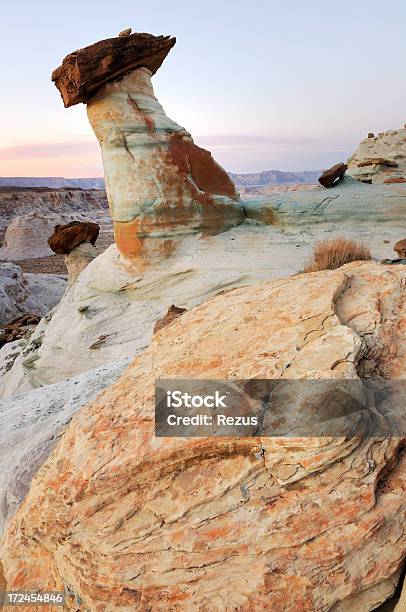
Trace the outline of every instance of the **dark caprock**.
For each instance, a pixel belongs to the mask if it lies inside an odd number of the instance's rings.
[[[346,163],[339,163],[326,170],[325,170],[318,180],[321,185],[327,188],[334,186],[344,175],[348,167]]]

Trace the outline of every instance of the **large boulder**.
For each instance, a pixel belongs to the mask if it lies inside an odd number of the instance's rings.
[[[75,596],[66,605],[72,611],[80,600],[84,609],[178,610],[282,610],[366,612],[374,609],[393,594],[406,551],[406,457],[402,450],[405,439],[363,434],[348,437],[256,438],[156,438],[154,434],[154,383],[161,378],[244,379],[256,378],[357,380],[360,375],[405,378],[405,294],[406,268],[354,263],[337,270],[301,275],[226,292],[181,315],[156,335],[150,347],[131,364],[119,381],[74,416],[62,438],[33,481],[27,497],[7,528],[1,551],[3,590],[29,589],[34,582],[39,590],[65,590]]]
[[[338,163],[323,172],[323,174],[318,178],[318,182],[323,186],[327,188],[334,186],[344,175],[347,169],[347,165],[343,163]]]
[[[393,184],[406,182],[406,127],[398,130],[391,130],[381,133],[376,136],[372,134],[362,141],[357,149],[348,161],[348,173],[356,179],[363,182],[371,183],[376,183]]]
[[[7,228],[3,245],[0,249],[0,260],[21,260],[51,256],[54,254],[49,247],[47,241],[53,231],[53,222],[49,218],[35,212],[25,215],[16,217]]]

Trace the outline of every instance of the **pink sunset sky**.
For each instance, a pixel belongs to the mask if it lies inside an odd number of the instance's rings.
[[[208,148],[230,172],[253,172],[270,169],[303,170],[325,168],[348,157],[369,131],[377,132],[400,127],[406,120],[404,66],[406,6],[403,0],[392,0],[390,7],[374,0],[343,0],[338,8],[317,0],[259,1],[253,4],[238,0],[194,2],[173,0],[170,4],[153,0],[140,6],[131,0],[118,2],[70,0],[69,10],[60,10],[49,0],[36,3],[26,0],[17,4],[9,3],[1,8],[0,44],[2,61],[0,176],[54,176],[79,177],[102,176],[102,166],[98,145],[88,123],[84,104],[66,110],[49,76],[66,54],[77,48],[114,35],[129,25],[136,31],[176,35],[177,44],[154,79],[155,93],[169,116],[191,132],[197,144]]]

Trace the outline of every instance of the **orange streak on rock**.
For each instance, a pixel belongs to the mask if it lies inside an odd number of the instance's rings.
[[[139,229],[139,223],[137,219],[129,222],[114,222],[114,230],[115,240],[118,248],[123,255],[130,258],[139,256],[141,254],[143,247],[143,241],[138,237]]]
[[[185,139],[183,133],[175,133],[171,139],[170,146],[170,153],[172,160],[178,167],[181,173],[190,174],[196,184],[201,191],[215,195],[222,195],[227,196],[233,199],[239,199],[233,182],[223,168],[216,163],[210,152],[194,144],[191,140]]]
[[[155,124],[153,120],[150,116],[143,112],[141,110],[138,106],[136,102],[129,95],[127,98],[127,102],[134,110],[137,115],[146,125],[149,132],[150,133],[154,133],[155,129]]]

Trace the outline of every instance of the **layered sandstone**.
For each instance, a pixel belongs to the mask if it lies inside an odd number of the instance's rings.
[[[72,416],[82,406],[94,399],[101,390],[115,382],[129,362],[128,358],[114,364],[97,368],[72,379],[62,381],[57,384],[34,390],[27,394],[21,394],[8,400],[0,401],[0,463],[2,467],[0,474],[0,535],[2,534],[6,523],[14,514],[28,492],[32,480],[41,465],[46,460],[70,421]]]
[[[154,383],[157,378],[279,378],[356,379],[361,375],[405,378],[406,268],[355,263],[336,270],[292,277],[226,292],[185,313],[157,333],[150,347],[132,363],[120,380],[74,417],[56,448],[35,477],[25,501],[6,530],[1,556],[4,589],[29,589],[33,583],[41,590],[66,589],[72,594],[67,609],[118,610],[282,610],[368,612],[393,594],[406,551],[406,462],[402,447],[406,439],[360,434],[356,437],[296,438],[154,438]],[[377,417],[364,413],[369,424]]]
[[[218,233],[242,221],[244,217],[243,210],[237,203],[238,198],[234,185],[223,168],[217,164],[208,151],[196,146],[188,133],[166,116],[153,91],[150,70],[142,67],[121,79],[104,85],[87,104],[89,120],[100,143],[103,159],[106,186],[115,232],[115,241],[122,254],[129,258],[138,258],[149,261],[175,251],[179,248],[181,236],[192,232]]]
[[[153,74],[157,71],[171,49],[176,44],[176,39],[168,36],[155,36],[145,33],[135,33],[124,37],[121,32],[118,37],[103,40],[74,52],[65,57],[61,66],[52,73],[52,80],[60,91],[65,107],[88,101],[91,96],[105,83],[118,78],[140,67],[145,67]],[[131,28],[126,33],[131,34]]]
[[[391,130],[380,133],[376,136],[372,134],[362,141],[357,149],[348,161],[348,173],[356,179],[368,183],[376,183],[393,184],[406,182],[406,128],[396,130]]]
[[[66,101],[66,90],[72,87],[73,102],[86,101],[89,120],[101,146],[107,193],[114,225],[116,243],[123,256],[139,261],[140,270],[170,253],[182,249],[181,236],[192,233],[216,234],[244,221],[244,210],[238,203],[238,197],[234,184],[223,168],[214,160],[209,152],[195,145],[191,136],[186,130],[168,118],[155,96],[150,79],[176,40],[140,34],[115,38],[89,47],[65,59],[61,67],[54,72],[53,79]],[[81,74],[93,73],[93,53],[103,74],[96,87],[90,79],[85,79]],[[115,60],[111,62],[110,47],[115,49],[117,44],[119,49],[130,48],[129,56],[114,55]],[[151,46],[144,44],[144,36],[150,36]],[[81,92],[81,82],[86,83],[86,93]]]
[[[108,206],[105,191],[98,190],[34,188],[19,187],[0,187],[0,222],[9,225],[14,218],[34,212],[40,215],[62,219],[64,215],[75,215],[86,214],[90,219],[105,215],[108,210]]]
[[[163,317],[171,305],[189,309],[224,290],[287,276],[302,270],[318,242],[339,235],[368,244],[373,260],[393,259],[393,245],[400,239],[399,226],[406,214],[406,188],[402,185],[365,185],[346,176],[334,190],[326,192],[320,188],[304,192],[275,195],[266,199],[244,201],[248,222],[214,236],[184,235],[179,252],[165,254],[151,269],[141,272],[138,264],[122,258],[114,244],[90,263],[77,280],[74,290],[65,297],[46,325],[46,329],[39,346],[37,330],[25,346],[15,350],[13,368],[7,368],[0,351],[0,397],[38,386],[57,382],[106,363],[111,363],[126,356],[134,356],[151,342],[155,322]]]

